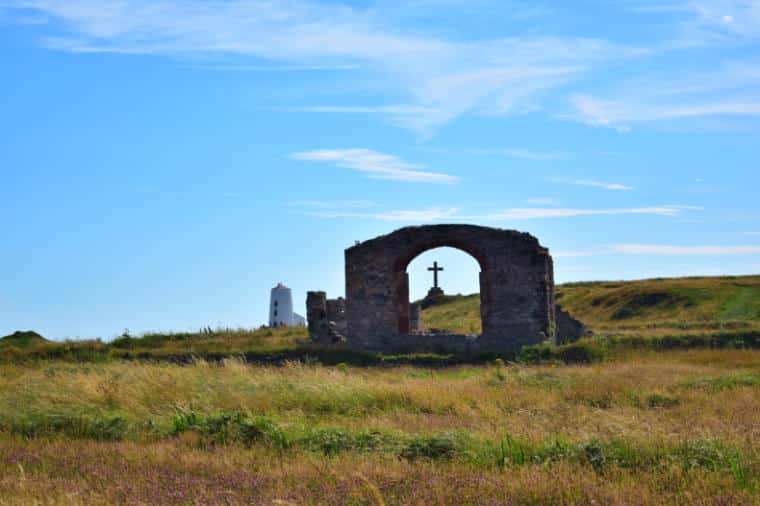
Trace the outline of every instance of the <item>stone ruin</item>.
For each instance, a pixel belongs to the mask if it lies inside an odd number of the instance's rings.
[[[414,352],[485,353],[514,353],[524,346],[549,341],[555,343],[575,340],[587,332],[582,324],[563,311],[557,311],[554,300],[553,262],[548,250],[540,245],[536,238],[527,233],[470,225],[432,225],[403,228],[392,233],[355,245],[345,251],[346,299],[327,299],[325,292],[309,292],[307,299],[308,328],[313,342],[328,344],[343,343],[352,349],[390,353]],[[409,304],[409,278],[406,270],[411,261],[423,252],[439,247],[453,247],[470,254],[480,265],[480,284],[482,336],[471,336],[437,333],[425,333],[422,329],[421,307]]]

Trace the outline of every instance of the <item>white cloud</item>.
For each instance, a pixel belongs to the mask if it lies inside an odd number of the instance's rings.
[[[194,65],[190,67],[199,70],[225,72],[297,72],[320,71],[347,71],[360,69],[358,65]]]
[[[437,221],[455,216],[459,210],[458,208],[430,208],[421,210],[399,210],[376,213],[345,212],[341,211],[331,212],[320,212],[308,213],[311,215],[326,218],[364,218],[384,221],[403,222],[428,222]]]
[[[323,209],[336,209],[359,208],[368,208],[376,206],[374,202],[363,200],[341,201],[327,201],[305,200],[297,200],[289,203],[290,206],[303,207],[307,207]]]
[[[535,198],[531,199],[527,199],[526,202],[530,204],[542,206],[546,206],[557,205],[558,201],[554,199],[550,198]]]
[[[760,37],[760,1],[756,0],[690,0],[684,4],[691,10],[693,18],[684,23],[683,29],[694,43],[724,42],[728,39],[742,38],[749,39]]]
[[[705,210],[703,206],[685,205],[684,205],[669,205],[665,207],[681,210],[701,211]]]
[[[538,161],[549,161],[567,159],[566,155],[558,153],[543,152],[523,149],[506,149],[501,151],[504,155],[515,158]]]
[[[411,182],[445,184],[453,184],[459,181],[458,177],[445,174],[416,170],[424,167],[423,165],[411,164],[395,156],[367,149],[324,149],[291,154],[292,159],[319,162],[331,162],[338,166],[365,173],[369,178]]]
[[[600,254],[605,254],[606,252],[602,250],[598,250],[594,251],[566,251],[550,252],[554,258],[575,258],[596,256]]]
[[[572,184],[583,186],[597,187],[609,190],[618,191],[630,191],[635,188],[628,186],[622,184],[612,183],[608,183],[592,180],[575,180]]]
[[[595,126],[609,127],[624,131],[628,128],[625,124],[639,122],[694,118],[706,116],[760,116],[760,99],[744,102],[729,102],[714,98],[712,101],[684,105],[666,102],[655,103],[646,97],[625,101],[605,100],[586,95],[576,95],[571,98],[571,102],[575,110],[575,114],[570,117],[588,125]]]
[[[674,23],[674,44],[682,46],[701,46],[723,44],[737,40],[757,38],[760,34],[760,1],[756,0],[670,0],[666,1],[636,0],[628,0],[635,10],[660,15],[664,13],[680,15]]]
[[[751,237],[760,237],[760,231],[747,231],[749,232],[745,232],[741,235],[743,235]]]
[[[605,216],[638,215],[674,216],[680,213],[680,210],[672,207],[664,206],[660,207],[623,208],[613,209],[592,209],[570,208],[514,208],[472,218],[489,221],[522,220],[557,218],[565,218],[583,216]]]
[[[514,208],[485,214],[473,215],[461,214],[459,208],[448,208],[436,207],[419,210],[406,210],[372,213],[345,211],[323,211],[311,213],[311,215],[329,218],[362,218],[377,219],[387,221],[433,221],[445,218],[449,218],[471,222],[506,221],[515,221],[541,219],[566,218],[585,216],[645,215],[671,217],[679,214],[684,211],[675,206],[607,209],[545,208]]]
[[[369,81],[380,82],[398,98],[396,103],[366,105],[324,104],[304,109],[314,112],[379,114],[396,124],[426,135],[463,114],[513,114],[533,109],[544,93],[585,75],[600,62],[616,61],[640,52],[599,39],[526,35],[485,39],[464,40],[433,35],[410,23],[415,17],[394,18],[395,5],[381,3],[371,8],[350,7],[345,4],[307,0],[230,0],[212,2],[197,0],[5,0],[5,4],[18,10],[19,15],[33,13],[53,20],[44,45],[67,52],[103,52],[170,55],[183,57],[200,55],[206,60],[235,58],[250,70],[362,67]]]
[[[611,248],[612,252],[637,255],[689,256],[724,256],[743,255],[760,254],[760,246],[684,246],[662,245],[624,244],[618,244]]]

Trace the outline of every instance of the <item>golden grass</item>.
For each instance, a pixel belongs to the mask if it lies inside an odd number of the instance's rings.
[[[0,504],[110,504],[114,503],[217,504],[719,504],[758,504],[757,497],[726,471],[698,466],[691,469],[675,461],[637,469],[612,465],[601,473],[585,462],[564,459],[504,468],[456,462],[405,461],[389,453],[348,451],[327,457],[299,446],[281,454],[268,446],[201,448],[191,432],[178,437],[160,436],[150,428],[168,427],[178,408],[209,414],[240,411],[269,417],[292,434],[324,427],[358,431],[369,429],[412,436],[463,431],[481,440],[498,441],[506,434],[535,445],[557,438],[577,445],[622,440],[646,453],[691,442],[709,442],[738,451],[751,470],[760,469],[760,387],[760,351],[721,350],[653,353],[648,352],[590,366],[465,366],[442,369],[332,367],[292,363],[282,367],[249,365],[234,359],[215,365],[200,361],[188,366],[118,362],[77,365],[52,361],[37,366],[1,365],[0,374]],[[93,416],[115,413],[127,419],[133,428],[122,443],[103,443],[55,438],[23,440],[9,434],[14,423],[69,414]]]
[[[730,478],[701,470],[685,471],[676,467],[638,473],[615,468],[600,476],[589,465],[562,463],[487,470],[446,463],[405,462],[397,459],[348,453],[330,458],[305,454],[281,457],[269,451],[248,451],[232,448],[201,450],[186,447],[180,441],[152,444],[45,441],[25,442],[0,437],[0,505],[185,504],[357,505],[388,505],[403,504],[436,505],[533,504],[675,505],[758,504],[758,498],[748,491],[734,490]]]
[[[741,444],[760,442],[760,387],[739,385],[719,392],[692,386],[700,380],[742,373],[760,373],[760,351],[723,351],[648,353],[638,358],[583,367],[565,366],[524,367],[468,366],[438,370],[404,367],[391,369],[311,366],[294,363],[283,367],[249,366],[237,360],[226,360],[221,367],[202,362],[186,367],[168,364],[111,363],[98,365],[48,364],[44,367],[0,366],[0,412],[3,418],[62,413],[104,414],[117,412],[132,421],[166,422],[180,406],[201,412],[242,411],[273,416],[289,427],[324,425],[352,428],[370,428],[417,433],[465,428],[485,437],[498,437],[506,431],[534,441],[559,434],[574,440],[625,436],[632,439],[674,441],[698,437],[718,437],[727,442]],[[674,401],[667,408],[650,407],[649,398],[655,394]]]

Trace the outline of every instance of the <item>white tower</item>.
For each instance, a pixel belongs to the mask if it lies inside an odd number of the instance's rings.
[[[269,321],[269,327],[299,326],[303,326],[307,323],[304,317],[293,312],[292,290],[281,283],[277,283],[279,284],[271,290]]]
[[[281,283],[277,283],[279,284],[271,290],[269,323],[270,327],[293,326],[293,310],[292,293],[290,289]]]

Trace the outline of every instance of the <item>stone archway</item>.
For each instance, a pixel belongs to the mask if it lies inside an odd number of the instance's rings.
[[[453,248],[468,254],[476,260],[480,268],[479,277],[481,304],[481,324],[485,321],[484,316],[487,303],[483,302],[488,299],[488,294],[484,287],[483,273],[488,271],[487,260],[481,249],[476,246],[459,242],[455,240],[435,240],[430,243],[421,243],[406,256],[398,258],[393,267],[393,285],[398,287],[394,297],[396,303],[399,333],[403,335],[409,334],[410,330],[409,278],[408,269],[411,262],[420,255],[435,248],[448,247]],[[485,333],[485,325],[482,332]]]
[[[346,298],[348,343],[355,348],[383,351],[406,349],[424,351],[433,347],[437,350],[512,352],[525,345],[540,343],[554,334],[554,300],[553,263],[547,249],[542,247],[536,238],[526,233],[469,225],[432,225],[404,228],[390,234],[357,245],[346,250]],[[476,340],[460,336],[445,336],[432,340],[409,335],[408,308],[409,283],[406,268],[415,257],[428,250],[445,246],[459,249],[473,256],[480,263],[481,309],[483,334]]]

